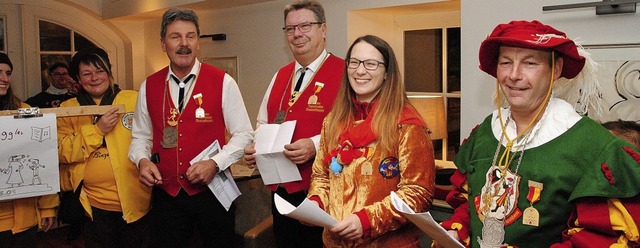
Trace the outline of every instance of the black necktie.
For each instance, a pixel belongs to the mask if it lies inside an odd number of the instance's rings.
[[[308,69],[306,68],[302,68],[302,72],[299,78],[298,79],[294,89],[294,92],[299,92],[301,87],[302,82],[304,78],[306,70]]]
[[[190,74],[182,83],[182,85],[180,81],[176,76],[172,75],[171,76],[175,82],[179,85],[179,92],[178,97],[179,111],[181,112],[183,108],[184,102],[184,100],[185,86],[188,81],[195,76],[194,74]]]

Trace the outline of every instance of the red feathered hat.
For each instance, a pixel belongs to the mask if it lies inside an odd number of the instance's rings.
[[[496,78],[496,72],[500,46],[507,46],[524,48],[545,51],[554,51],[560,55],[563,59],[563,67],[561,76],[570,79],[578,75],[582,69],[585,63],[585,58],[580,55],[574,42],[567,37],[565,33],[557,30],[536,20],[532,21],[512,21],[507,24],[499,24],[493,31],[481,44],[479,53],[480,69]]]

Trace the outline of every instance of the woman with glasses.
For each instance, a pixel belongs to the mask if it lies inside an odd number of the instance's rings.
[[[99,105],[124,105],[125,114],[117,113],[118,108],[114,106],[101,115],[93,116],[79,116],[58,118],[58,132],[59,156],[62,174],[69,175],[65,178],[61,176],[61,185],[71,187],[74,192],[80,192],[80,201],[86,215],[83,221],[86,247],[148,247],[148,237],[146,215],[150,209],[150,188],[144,185],[138,180],[139,174],[137,168],[128,158],[128,151],[131,138],[132,119],[138,92],[130,90],[120,90],[117,84],[113,84],[113,76],[107,52],[99,48],[87,48],[76,53],[73,57],[70,66],[70,74],[81,84],[77,97],[64,102],[60,107]]]
[[[311,186],[308,196],[338,221],[337,225],[324,231],[323,242],[328,247],[420,247],[419,230],[392,207],[390,192],[394,191],[416,212],[426,211],[431,205],[434,189],[435,171],[433,147],[428,132],[427,126],[407,98],[395,55],[388,43],[375,36],[368,35],[357,38],[348,50],[343,81],[332,110],[324,121],[319,149],[313,167]]]

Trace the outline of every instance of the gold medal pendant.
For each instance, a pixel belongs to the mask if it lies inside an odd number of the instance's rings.
[[[205,116],[205,112],[203,108],[200,107],[196,109],[195,113],[195,117],[198,118],[204,118]]]
[[[168,118],[167,123],[169,126],[174,127],[178,124],[178,123],[176,119],[177,113],[178,115],[178,110],[174,108],[171,108],[170,111],[171,116]]]
[[[205,116],[205,111],[202,107],[203,101],[203,97],[202,93],[198,93],[193,96],[194,101],[195,100],[198,107],[195,112],[195,118],[197,119],[206,117]]]
[[[311,105],[317,104],[318,97],[315,95],[311,95],[313,96],[310,96],[308,100],[308,104]]]
[[[537,227],[539,224],[539,212],[532,206],[527,208],[526,208],[523,213],[523,223],[524,225],[535,226]]]
[[[286,115],[285,111],[281,110],[277,112],[277,114],[274,121],[275,124],[282,124],[284,122]]]
[[[318,100],[317,94],[321,91],[324,86],[324,84],[320,82],[315,82],[314,94],[313,95],[309,97],[308,102],[309,105],[312,105],[317,104]]]
[[[163,130],[163,139],[160,143],[163,148],[173,148],[177,146],[177,128],[173,127],[165,127]]]

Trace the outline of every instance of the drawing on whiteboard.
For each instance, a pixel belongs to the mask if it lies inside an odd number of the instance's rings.
[[[43,116],[26,118],[14,118],[14,116],[0,116],[0,163],[0,202],[10,200],[54,194],[59,192],[60,187],[59,164],[57,144],[56,114],[44,114]]]
[[[33,127],[32,125],[31,130],[32,128],[32,134],[31,139],[34,140],[41,142],[45,141],[43,140],[51,139],[51,136],[50,127]]]
[[[43,184],[39,174],[39,168],[45,168],[45,165],[41,164],[39,159],[35,158],[30,158],[30,155],[20,154],[16,155],[11,155],[8,160],[6,166],[0,169],[0,173],[9,175],[6,181],[6,186],[0,186],[0,196],[17,195],[27,193],[46,191],[51,191],[52,189],[47,183]],[[30,169],[32,172],[32,176],[27,176],[27,183],[25,183],[25,179],[23,173],[25,169]],[[25,172],[24,174],[29,174]]]

